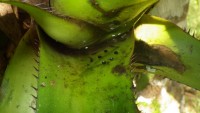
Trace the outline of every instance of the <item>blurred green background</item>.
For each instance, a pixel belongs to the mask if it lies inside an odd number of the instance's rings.
[[[189,8],[187,18],[187,22],[188,28],[190,28],[192,33],[195,33],[196,37],[200,39],[200,0],[190,0],[189,4]]]

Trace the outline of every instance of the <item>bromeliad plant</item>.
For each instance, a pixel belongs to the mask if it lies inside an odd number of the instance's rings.
[[[200,42],[196,39],[186,33],[178,27],[166,20],[156,17],[144,14],[158,0],[75,0],[48,0],[49,8],[45,9],[21,1],[1,0],[1,2],[10,4],[18,7],[28,12],[34,19],[37,26],[33,24],[28,32],[24,35],[6,69],[0,91],[0,113],[93,113],[135,113],[139,112],[134,101],[135,96],[133,92],[132,80],[134,76],[134,72],[159,74],[167,77],[197,89],[200,89],[199,81],[200,79],[200,62],[199,58]]]

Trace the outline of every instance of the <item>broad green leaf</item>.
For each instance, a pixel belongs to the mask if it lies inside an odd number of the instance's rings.
[[[38,64],[36,61],[38,60],[35,51],[34,46],[32,42],[35,35],[32,34],[32,31],[28,31],[19,44],[16,50],[14,55],[11,59],[7,67],[0,89],[0,113],[34,113],[33,107],[34,109],[36,106],[36,102],[35,98],[37,95],[37,93],[34,87],[38,88],[37,87],[37,73]]]
[[[181,29],[172,23],[166,20],[157,17],[145,15],[141,19],[138,24],[138,25],[135,30],[135,35],[139,43],[141,44],[137,50],[141,57],[136,61],[135,66],[141,68],[136,71],[144,71],[157,74],[159,75],[163,75],[169,78],[179,82],[200,90],[200,86],[199,82],[200,78],[200,59],[199,61],[200,55],[199,51],[200,49],[200,44],[199,40],[198,40],[186,33]]]
[[[51,13],[40,8],[22,2],[5,0],[1,0],[0,2],[8,3],[12,5],[16,6],[28,12],[41,27],[51,38],[72,48],[78,49],[104,41],[105,39],[109,39],[118,35],[128,32],[132,27],[150,6],[154,4],[158,0],[150,0],[136,1],[128,3],[127,1],[122,1],[118,0],[113,3],[111,2],[107,2],[80,0],[75,2],[73,1],[66,1],[60,0],[54,1],[50,1],[53,9],[51,10],[56,12]],[[116,5],[115,8],[110,11],[105,13],[98,9],[102,7],[95,7],[99,3],[104,6],[109,3],[111,5]],[[115,4],[121,2],[121,6]],[[59,14],[53,14],[57,12]]]
[[[129,66],[134,46],[134,38],[128,34],[120,41],[112,41],[104,42],[103,45],[98,45],[93,48],[86,48],[86,50],[72,50],[58,45],[54,42],[52,40],[48,40],[44,33],[39,30],[40,37],[41,41],[40,52],[40,61],[39,76],[37,109],[37,113],[103,113],[138,113],[134,100],[134,95],[132,89],[132,78],[133,76],[130,72],[130,68]]]
[[[68,18],[61,18],[48,12],[47,11],[35,6],[21,2],[14,1],[0,0],[0,2],[2,2],[10,4],[18,7],[28,12],[34,19],[50,37],[59,42],[65,44],[70,47],[73,48],[82,48],[95,42],[99,40],[106,35],[106,33],[95,27],[86,23],[81,21]]]
[[[0,2],[8,3],[12,5],[16,6],[28,12],[41,27],[49,36],[55,40],[72,48],[80,49],[97,43],[100,43],[107,39],[111,39],[112,38],[123,34],[129,31],[132,27],[144,13],[149,6],[156,2],[156,0],[149,1],[143,2],[139,5],[139,4],[126,8],[126,10],[119,11],[120,15],[112,20],[111,24],[108,25],[110,30],[106,31],[101,29],[101,26],[104,26],[102,22],[100,26],[95,23],[90,24],[89,20],[86,20],[75,17],[75,18],[68,17],[68,15],[63,17],[64,13],[60,16],[58,15],[60,14],[53,14],[47,11],[35,6],[26,3],[15,1],[1,0]],[[116,23],[116,19],[118,22],[118,18],[121,24],[116,26],[119,29],[115,29],[113,22]],[[64,6],[71,3],[69,0],[67,3],[62,4],[63,6],[67,7],[69,6]],[[86,9],[80,9],[83,10],[87,11],[91,10],[84,7]],[[131,18],[125,18],[126,15]],[[61,1],[56,1],[59,3],[63,1],[59,0]],[[72,6],[70,8],[76,9]],[[83,14],[77,13],[84,16]],[[59,8],[61,8],[60,5]],[[94,7],[93,10],[95,10]],[[92,5],[91,3],[90,6]],[[85,13],[88,14],[90,13]]]
[[[50,0],[51,6],[55,13],[67,16],[81,20],[90,23],[103,29],[107,31],[111,31],[119,28],[130,22],[132,20],[136,18],[144,11],[157,2],[159,0],[108,0],[110,1],[104,0],[76,0],[76,2],[73,1],[75,0]]]

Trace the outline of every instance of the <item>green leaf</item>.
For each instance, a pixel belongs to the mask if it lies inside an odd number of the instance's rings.
[[[136,67],[140,67],[140,69],[134,71],[138,71],[142,72],[144,71],[157,74],[158,75],[163,75],[169,78],[197,89],[200,90],[200,86],[199,82],[200,78],[200,59],[199,61],[200,55],[199,51],[200,49],[200,44],[199,40],[196,39],[183,31],[183,30],[172,23],[166,20],[157,17],[145,15],[141,19],[138,24],[138,25],[135,30],[135,35],[138,41],[137,42],[136,46],[139,46],[139,48],[135,50],[137,55],[138,52],[141,59],[137,59],[135,65]]]
[[[36,69],[38,68],[38,63],[36,62],[37,58],[36,51],[34,46],[32,42],[35,35],[34,35],[32,31],[28,31],[19,44],[16,50],[14,55],[11,59],[6,69],[2,84],[0,88],[0,113],[34,113],[34,111],[31,107],[35,108],[36,104],[36,101],[34,97],[35,96],[36,97],[37,96],[37,92],[36,91],[33,87],[37,87],[37,79],[34,77],[37,77],[38,73]]]
[[[133,75],[130,73],[130,69],[129,65],[131,58],[134,46],[134,38],[128,34],[126,35],[125,40],[123,39],[120,41],[112,41],[104,42],[103,45],[98,45],[93,48],[88,48],[85,50],[73,50],[66,48],[62,46],[58,47],[56,43],[46,37],[44,33],[39,30],[40,38],[41,39],[40,54],[39,82],[37,107],[38,113],[104,113],[108,112],[111,113],[138,113],[134,100],[134,95],[132,89],[132,79]]]
[[[46,11],[38,7],[27,4],[22,2],[12,1],[8,1],[2,0],[1,2],[7,3],[18,7],[28,12],[34,19],[50,37],[57,41],[67,45],[68,46],[72,48],[82,48],[88,45],[90,45],[98,41],[103,37],[107,34],[106,33],[99,29],[91,25],[84,22],[68,18],[61,18]]]
[[[48,35],[55,40],[68,46],[72,48],[80,49],[81,48],[99,43],[107,39],[109,39],[122,34],[128,32],[132,27],[150,6],[154,4],[158,0],[152,0],[136,1],[128,3],[127,1],[120,1],[120,0],[113,2],[90,1],[84,0],[86,1],[80,0],[75,2],[73,1],[62,1],[64,0],[51,1],[51,5],[59,14],[53,14],[38,7],[33,6],[22,2],[2,0],[0,2],[8,3],[12,5],[16,6],[28,12],[35,20]],[[99,3],[103,6],[109,3],[111,6],[114,5],[115,9],[113,9],[109,12],[104,13],[104,12],[98,10],[99,8],[94,5]],[[122,7],[115,4],[121,2]]]
[[[72,0],[50,0],[51,6],[55,13],[67,16],[81,20],[92,24],[99,27],[104,30],[108,31],[112,31],[119,28],[124,25],[129,23],[130,24],[129,22],[137,18],[140,14],[158,1],[159,0],[109,0],[109,2],[106,0],[76,0],[76,2]]]

